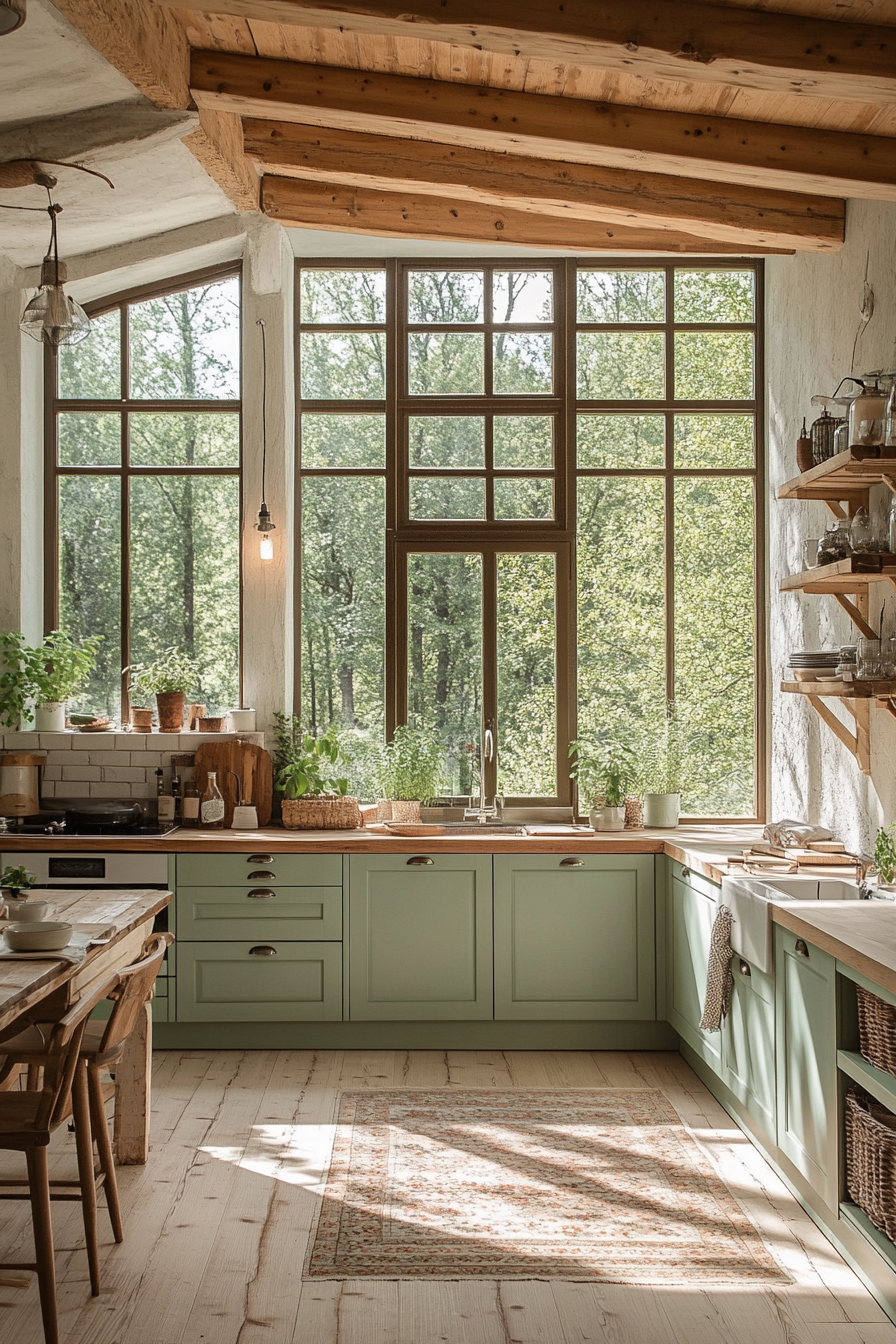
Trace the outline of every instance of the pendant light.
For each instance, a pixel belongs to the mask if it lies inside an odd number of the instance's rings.
[[[262,561],[271,561],[274,557],[273,539],[270,534],[276,528],[265,500],[266,468],[266,339],[265,322],[261,319],[257,319],[255,324],[261,328],[262,342],[262,442],[263,447],[262,466],[262,499],[255,526],[261,535],[259,553]]]
[[[0,36],[13,32],[25,22],[25,0],[0,0]]]

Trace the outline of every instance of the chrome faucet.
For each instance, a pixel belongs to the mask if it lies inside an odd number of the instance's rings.
[[[876,869],[876,864],[874,859],[867,855],[861,854],[855,856],[855,880],[858,887],[859,900],[872,900],[872,888],[868,880],[869,874]]]
[[[491,727],[485,727],[481,735],[479,768],[480,782],[478,806],[474,805],[472,794],[469,807],[464,810],[464,820],[476,820],[484,826],[490,818],[499,819],[504,806],[504,798],[496,794],[492,803],[487,804],[485,792],[485,765],[494,759],[494,735]]]

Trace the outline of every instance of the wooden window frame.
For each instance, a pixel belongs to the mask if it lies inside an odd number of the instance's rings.
[[[691,821],[747,823],[766,820],[768,791],[766,579],[766,438],[760,391],[764,386],[764,263],[757,258],[586,256],[566,259],[514,256],[503,259],[433,257],[408,259],[346,258],[297,258],[295,276],[296,350],[296,473],[300,498],[302,477],[376,476],[386,481],[385,562],[386,604],[385,663],[387,736],[406,718],[406,683],[397,673],[406,660],[407,595],[402,586],[408,553],[478,551],[485,556],[508,550],[550,552],[557,556],[557,797],[518,802],[568,805],[574,800],[566,760],[566,742],[577,737],[577,587],[575,559],[578,480],[593,477],[658,477],[664,481],[665,529],[665,656],[667,697],[674,693],[674,491],[678,479],[734,477],[752,479],[754,499],[754,817],[687,817]],[[412,270],[448,270],[552,270],[554,274],[554,321],[537,329],[554,331],[554,393],[516,397],[503,394],[412,396],[407,393],[407,333],[415,328],[484,332],[487,387],[490,352],[490,287],[486,279],[485,322],[472,324],[407,323],[407,277]],[[554,518],[549,521],[468,520],[448,521],[412,520],[406,513],[409,475],[405,426],[410,413],[493,414],[499,412],[555,415],[554,469],[527,473],[554,478]],[[665,395],[662,399],[639,401],[578,399],[576,384],[576,343],[578,330],[663,332],[665,336]],[[301,332],[353,329],[386,331],[386,395],[377,401],[301,400]],[[674,395],[674,333],[689,330],[754,332],[754,397],[746,400],[677,400]],[[666,425],[665,464],[647,468],[578,468],[575,450],[577,416],[587,411],[663,415]],[[301,416],[303,412],[385,413],[386,459],[384,468],[303,468],[301,462]],[[578,323],[576,319],[576,275],[582,269],[664,272],[666,305],[663,321],[653,323]],[[303,323],[301,319],[301,270],[383,270],[386,277],[386,322],[369,324]],[[745,414],[753,416],[755,455],[751,468],[676,468],[671,439],[674,414]],[[754,323],[675,323],[674,318],[674,270],[751,270],[755,276]],[[295,703],[301,705],[301,528],[296,528]],[[494,646],[493,629],[483,643],[483,696],[496,702],[496,667],[487,650]],[[483,624],[486,631],[495,624],[490,582],[483,582]],[[485,471],[456,472],[494,480],[492,461],[487,454]],[[495,766],[486,771],[486,793],[496,792]],[[502,329],[524,330],[529,324],[497,324]]]
[[[238,682],[242,699],[243,677],[243,584],[242,521],[243,515],[242,356],[240,360],[240,397],[233,399],[142,399],[129,397],[129,305],[164,297],[214,281],[242,277],[242,264],[230,262],[183,274],[161,282],[133,287],[84,305],[90,319],[118,310],[121,324],[120,359],[120,398],[64,398],[59,395],[59,352],[46,345],[44,352],[44,625],[46,633],[59,626],[59,481],[62,476],[102,476],[119,480],[121,571],[120,585],[121,669],[130,666],[130,533],[129,502],[131,480],[146,477],[190,475],[201,478],[224,476],[237,477],[240,526],[238,593],[239,617]],[[233,467],[136,466],[130,463],[128,417],[131,412],[188,413],[192,411],[239,415],[239,464]],[[97,466],[65,466],[59,464],[59,415],[70,412],[110,413],[119,415],[122,447],[120,463]],[[121,723],[127,722],[129,715],[128,676],[121,672]]]

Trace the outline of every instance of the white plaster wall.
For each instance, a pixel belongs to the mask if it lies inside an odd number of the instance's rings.
[[[852,372],[852,348],[859,328],[865,270],[875,296],[874,314],[857,343],[855,372],[896,367],[896,204],[854,200],[848,203],[846,244],[838,254],[770,258],[767,264],[766,357],[769,457],[769,576],[771,724],[771,816],[800,817],[832,827],[851,847],[872,848],[877,826],[896,819],[896,721],[882,709],[871,708],[872,774],[864,777],[853,757],[800,697],[779,692],[789,652],[855,642],[857,632],[832,597],[778,593],[781,578],[802,568],[803,539],[820,535],[831,516],[824,503],[776,501],[776,486],[796,475],[795,446],[804,414],[809,422],[819,413],[809,405],[813,393],[832,393],[840,378]],[[896,635],[896,597],[891,588],[885,611],[888,632]],[[872,598],[872,624],[879,619],[883,592]],[[836,706],[847,725],[850,716]]]
[[[0,498],[4,503],[0,511],[0,629],[9,630],[21,629],[32,642],[42,636],[42,503],[43,499],[42,458],[43,413],[42,408],[42,347],[19,331],[18,325],[25,300],[21,273],[5,258],[0,256]]]

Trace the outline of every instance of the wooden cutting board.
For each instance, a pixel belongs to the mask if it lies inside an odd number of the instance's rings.
[[[231,740],[200,745],[195,754],[195,772],[196,784],[201,798],[206,786],[209,771],[216,771],[218,784],[225,802],[224,827],[231,828],[236,800],[236,785],[233,774],[241,780],[243,804],[255,805],[260,827],[269,824],[272,810],[273,781],[272,760],[268,752],[258,745]]]

